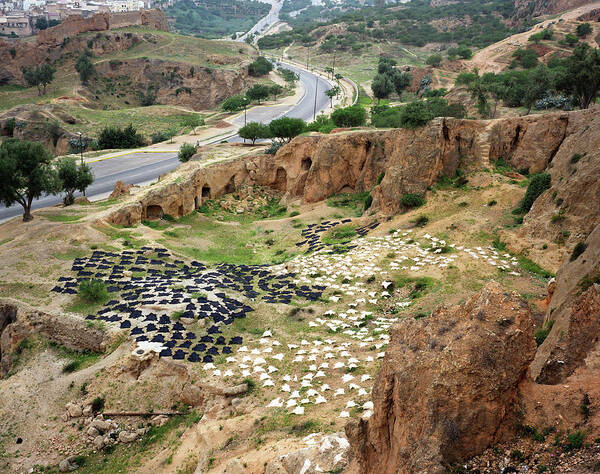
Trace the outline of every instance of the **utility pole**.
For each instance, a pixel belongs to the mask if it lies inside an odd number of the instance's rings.
[[[315,93],[314,107],[313,114],[313,122],[316,118],[317,98],[318,90],[319,78],[317,74],[315,74],[316,78]]]

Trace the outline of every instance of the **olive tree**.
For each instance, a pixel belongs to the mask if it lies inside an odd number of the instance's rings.
[[[39,143],[11,138],[3,141],[0,147],[0,202],[8,207],[17,202],[24,208],[23,221],[30,221],[34,218],[31,214],[32,201],[46,194],[57,194],[62,189],[58,174],[52,164],[52,155]]]

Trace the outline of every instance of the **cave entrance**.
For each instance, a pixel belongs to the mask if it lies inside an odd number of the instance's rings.
[[[162,207],[159,205],[149,205],[146,209],[146,218],[149,219],[160,219],[163,217],[164,213]]]
[[[184,215],[184,209],[183,205],[180,205],[178,209],[178,216],[181,217]]]
[[[211,188],[208,186],[204,186],[203,185],[201,194],[202,198],[210,198],[211,196]]]
[[[308,171],[312,165],[312,161],[311,159],[307,157],[308,158],[304,158],[301,163],[301,167],[303,171]]]
[[[194,201],[194,208],[196,211],[199,207],[199,200],[198,196],[195,196]]]

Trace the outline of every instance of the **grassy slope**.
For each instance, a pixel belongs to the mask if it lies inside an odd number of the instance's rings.
[[[93,61],[97,63],[118,59],[146,58],[184,62],[196,67],[225,68],[235,69],[252,51],[250,47],[240,43],[221,41],[214,41],[138,27],[119,29],[151,38],[156,38],[155,42],[143,41],[128,50],[95,57]],[[122,125],[132,123],[147,135],[157,131],[179,126],[187,112],[175,106],[129,107],[117,98],[108,95],[101,99],[107,110],[100,110],[73,103],[60,102],[65,111],[77,118],[79,123],[71,125],[63,124],[65,128],[83,132],[94,136],[98,129],[107,124]],[[0,87],[0,112],[20,105],[31,104],[48,104],[58,102],[60,98],[75,98],[80,97],[77,91],[81,86],[80,81],[71,61],[67,61],[63,66],[58,66],[54,82],[49,85],[46,96],[38,96],[36,87],[28,88],[12,85]],[[240,59],[232,64],[220,65],[210,62],[210,57],[215,55]],[[85,33],[84,37],[96,35],[98,33]]]

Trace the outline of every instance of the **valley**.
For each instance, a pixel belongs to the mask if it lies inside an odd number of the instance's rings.
[[[598,472],[600,464],[599,370],[600,292],[600,2],[488,0],[380,2],[331,1],[215,2],[164,2],[157,9],[74,15],[24,38],[0,37],[0,472],[296,474]]]

